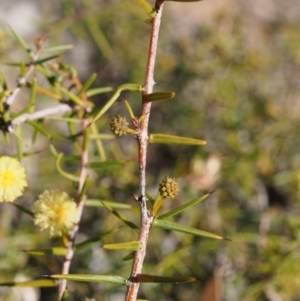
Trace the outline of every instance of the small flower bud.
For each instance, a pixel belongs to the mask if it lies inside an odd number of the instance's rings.
[[[119,117],[114,117],[111,123],[110,122],[111,129],[114,133],[114,134],[119,136],[126,135],[126,133],[128,129],[128,123],[125,117],[117,116]]]
[[[169,177],[165,177],[159,186],[159,191],[162,197],[167,198],[174,199],[178,193],[179,191],[179,184],[174,181],[176,180]]]

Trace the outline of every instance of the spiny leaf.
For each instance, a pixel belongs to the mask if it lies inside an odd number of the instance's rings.
[[[188,208],[193,206],[207,198],[207,197],[211,195],[211,193],[209,193],[197,198],[191,201],[186,203],[183,205],[178,207],[173,210],[158,217],[157,218],[161,220],[162,220],[175,215],[187,209]]]
[[[188,145],[205,145],[206,143],[206,141],[198,139],[191,138],[178,136],[164,134],[154,133],[156,134],[152,133],[154,134],[150,134],[148,139],[149,143],[171,144]]]
[[[75,281],[92,282],[100,283],[101,282],[105,282],[123,285],[127,285],[127,279],[123,277],[111,275],[99,275],[79,274],[53,274],[55,275],[50,275],[51,278],[59,279],[63,279]]]
[[[174,231],[185,233],[197,236],[205,237],[222,240],[226,238],[224,238],[218,235],[201,230],[185,226],[173,222],[157,219],[155,219],[153,223],[153,226],[169,230]]]

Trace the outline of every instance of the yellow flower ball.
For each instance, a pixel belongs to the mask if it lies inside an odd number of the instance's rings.
[[[12,202],[18,197],[22,195],[24,189],[27,185],[25,172],[24,168],[20,165],[19,161],[15,159],[10,157],[5,156],[0,158],[0,202]]]
[[[33,211],[34,213],[34,224],[40,227],[41,230],[48,230],[51,237],[52,236],[62,236],[63,233],[67,233],[76,225],[78,217],[77,216],[77,208],[76,204],[73,199],[70,198],[66,192],[62,192],[53,190],[51,191],[45,191],[41,194],[36,202],[35,202]]]

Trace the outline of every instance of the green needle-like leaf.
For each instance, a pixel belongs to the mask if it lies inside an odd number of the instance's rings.
[[[0,283],[0,286],[7,286],[12,287],[10,286],[23,287],[53,287],[57,286],[55,281],[51,279],[41,279],[37,280],[32,280],[20,282],[6,282]]]
[[[136,251],[140,249],[141,247],[140,242],[136,241],[132,241],[130,242],[123,243],[111,244],[106,244],[102,245],[102,248],[110,250],[121,250]]]
[[[37,65],[45,63],[45,62],[53,60],[60,57],[62,55],[60,54],[57,54],[44,58],[34,61],[34,65]],[[31,64],[32,63],[28,63],[26,64],[27,66]]]
[[[98,283],[103,282],[125,285],[127,284],[127,279],[123,277],[111,275],[97,275],[79,274],[56,274],[49,276],[52,278],[59,279],[63,279],[77,281],[90,282],[94,282]]]
[[[113,89],[110,87],[99,87],[101,88],[96,88],[88,90],[86,93],[87,96],[90,97],[100,94],[107,93],[107,92],[111,92]]]
[[[95,16],[91,16],[87,18],[85,18],[85,22],[87,27],[95,42],[106,59],[109,60],[112,58],[113,54],[113,50],[106,36],[103,31],[100,27],[97,19]]]
[[[201,230],[185,226],[172,222],[159,219],[155,219],[153,223],[153,226],[160,228],[166,229],[168,230],[180,232],[190,234],[196,236],[206,237],[221,240],[226,239],[218,235]]]
[[[209,193],[197,198],[189,202],[188,202],[181,206],[173,210],[158,217],[157,218],[161,220],[162,220],[175,215],[187,209],[188,208],[193,206],[207,198],[212,193]]]
[[[88,168],[93,169],[102,168],[100,169],[110,167],[119,166],[123,164],[124,164],[124,162],[115,160],[116,161],[112,161],[96,162],[89,162],[87,165]]]
[[[61,100],[62,98],[61,96],[52,92],[41,87],[37,86],[36,89],[36,91],[40,93],[41,94],[48,96],[51,98],[58,100]]]
[[[145,0],[136,0],[136,1],[144,10],[151,18],[154,18],[156,14],[155,10],[149,2]]]
[[[88,199],[85,204],[86,206],[91,207],[105,207],[103,203],[104,203],[112,208],[117,209],[131,209],[132,207],[131,205],[118,202],[109,201],[97,199]]]
[[[26,122],[32,126],[33,126],[35,130],[43,135],[48,139],[50,140],[52,138],[51,135],[50,136],[46,130],[43,130],[45,129],[41,126],[40,125],[40,124],[36,122],[31,120],[27,120]]]
[[[6,91],[7,89],[7,84],[5,79],[2,73],[0,71],[0,86],[2,87],[2,91]]]
[[[147,101],[150,102],[160,101],[174,98],[175,96],[175,92],[156,92],[149,94],[147,97]]]
[[[22,206],[15,203],[11,203],[11,204],[21,211],[27,214],[32,217],[34,216],[33,212],[26,208]]]
[[[131,119],[134,119],[135,117],[132,109],[128,101],[126,99],[124,100],[127,111]]]
[[[65,172],[61,167],[60,162],[61,164],[61,160],[63,156],[63,154],[61,153],[57,156],[56,160],[56,164],[55,165],[59,173],[64,177],[72,181],[77,182],[79,181],[79,177],[75,176],[75,175]]]
[[[142,274],[141,274],[136,277],[137,282],[144,283],[177,283],[175,284],[182,283],[193,282],[197,280],[197,278],[193,277],[171,277],[154,275]]]
[[[133,240],[135,241],[126,242],[115,244],[106,244],[102,245],[103,250],[104,249],[111,250],[120,250],[135,251],[139,250],[141,248],[141,244],[137,241]]]
[[[130,252],[129,254],[122,258],[124,259],[121,260],[125,261],[128,261],[133,259],[134,257],[135,252]]]
[[[138,84],[134,84],[128,83],[130,84],[124,84],[118,87],[114,94],[112,96],[100,110],[94,118],[93,117],[92,123],[93,123],[103,115],[114,103],[123,91],[130,90],[128,91],[140,92],[142,88],[142,86]]]
[[[90,87],[97,77],[97,73],[93,73],[87,80],[84,84],[80,90],[77,95],[79,97],[85,92],[87,91],[89,87]]]
[[[28,53],[32,52],[31,51],[30,47],[29,46],[19,34],[10,26],[9,27],[14,37],[21,45],[26,51]]]
[[[129,220],[123,215],[121,214],[117,211],[109,206],[105,203],[102,204],[117,217],[123,222],[131,228],[137,231],[139,230],[139,227]]]
[[[79,97],[66,89],[62,87],[56,86],[57,90],[58,90],[64,94],[71,100],[76,104],[81,106],[82,104],[83,106],[83,100]]]
[[[64,122],[77,124],[82,122],[83,121],[77,118],[68,117],[52,116],[47,116],[46,119],[57,121],[59,121]]]
[[[89,239],[85,241],[75,245],[73,249],[74,249],[75,253],[76,252],[80,251],[89,247],[95,243],[99,242],[105,238],[111,235],[119,230],[120,229],[116,228],[115,229],[105,232],[99,235]]]
[[[43,53],[56,52],[63,52],[74,48],[74,46],[72,45],[59,45],[61,46],[47,47],[43,48],[42,51]]]
[[[23,156],[23,150],[24,142],[22,138],[22,129],[21,125],[17,125],[19,126],[16,126],[14,131],[16,138],[17,157],[19,161],[21,161]]]
[[[151,195],[149,194],[151,193],[146,192],[146,195],[148,199],[151,203],[152,205],[156,202],[155,201]]]
[[[67,253],[67,249],[63,247],[55,247],[51,248],[45,249],[40,249],[22,250],[25,252],[32,255],[42,256],[43,255],[50,255],[61,256],[65,256]]]
[[[34,112],[34,109],[36,101],[36,91],[37,83],[37,79],[38,78],[34,77],[31,84],[30,94],[28,108],[29,106],[29,112]]]
[[[155,133],[157,134],[150,134],[148,139],[149,143],[153,143],[158,144],[156,143],[163,144],[170,144],[189,145],[205,145],[206,143],[206,141],[198,139],[190,138],[186,137],[176,136],[164,134]]]

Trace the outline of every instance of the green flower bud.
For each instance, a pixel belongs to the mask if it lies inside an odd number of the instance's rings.
[[[114,133],[115,135],[119,136],[126,135],[126,133],[128,129],[128,123],[125,117],[117,116],[119,117],[114,117],[111,123],[110,122],[111,129]]]
[[[179,184],[174,181],[176,180],[169,177],[165,177],[159,186],[159,191],[162,197],[167,198],[174,199],[177,195],[179,191]]]

